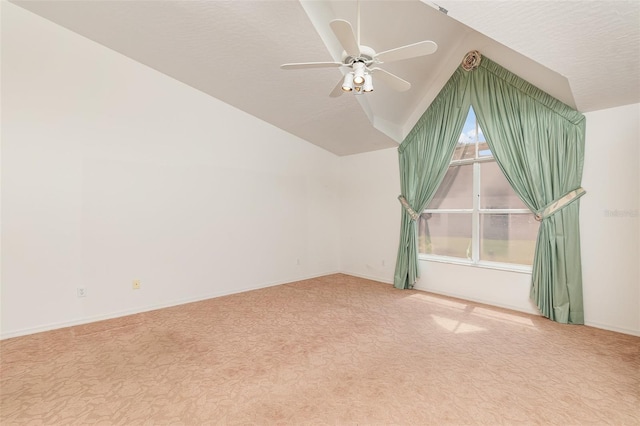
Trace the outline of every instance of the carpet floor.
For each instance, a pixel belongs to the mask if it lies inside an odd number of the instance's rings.
[[[337,274],[95,323],[0,341],[0,424],[21,424],[218,425],[471,425],[475,424],[542,425],[640,425],[640,338],[583,326],[560,325],[544,318],[413,290],[399,291],[389,285],[345,275]]]

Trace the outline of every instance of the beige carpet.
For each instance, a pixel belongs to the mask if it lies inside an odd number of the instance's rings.
[[[206,424],[366,425],[373,424],[426,425],[492,424],[640,425],[640,338],[581,326],[560,325],[542,318],[416,291],[401,291],[384,284],[343,275],[334,275],[91,324],[1,341],[1,424],[119,424],[123,425]]]

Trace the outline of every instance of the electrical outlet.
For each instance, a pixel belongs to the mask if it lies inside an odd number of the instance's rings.
[[[87,293],[87,292],[86,288],[82,287],[78,287],[80,288],[77,288],[77,297],[81,298],[82,297],[86,297]]]
[[[141,285],[141,281],[139,280],[134,280],[132,284],[132,288],[135,290],[140,289]]]

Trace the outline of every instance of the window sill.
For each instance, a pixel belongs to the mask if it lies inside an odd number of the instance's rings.
[[[429,255],[419,254],[419,260],[424,261],[443,263],[459,265],[463,266],[499,270],[527,274],[532,274],[532,267],[527,265],[523,265],[484,261],[476,262],[469,260],[458,258],[442,256]]]

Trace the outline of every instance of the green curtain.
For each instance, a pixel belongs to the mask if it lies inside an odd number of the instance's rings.
[[[417,244],[417,219],[434,195],[446,173],[467,115],[470,104],[469,97],[464,90],[467,77],[462,69],[458,69],[451,78],[399,147],[400,179],[402,194],[400,198],[404,205],[401,221],[400,241],[394,277],[394,287],[402,289],[411,288],[419,276]]]
[[[477,68],[467,71],[459,67],[404,141],[399,148],[400,171],[403,208],[400,242],[393,285],[398,288],[411,288],[419,276],[416,220],[434,195],[446,172],[471,104],[496,161],[515,191],[541,222],[537,240],[532,273],[531,296],[544,316],[558,322],[584,324],[579,226],[579,198],[586,192],[580,187],[584,157],[585,118],[586,117],[483,56]]]
[[[478,68],[468,73],[472,104],[488,144],[498,164],[515,191],[541,222],[537,240],[532,275],[531,296],[544,316],[558,322],[584,324],[579,227],[579,198],[585,192],[580,188],[584,158],[585,117],[581,114],[513,74],[484,56]],[[544,209],[558,202],[554,209]]]

